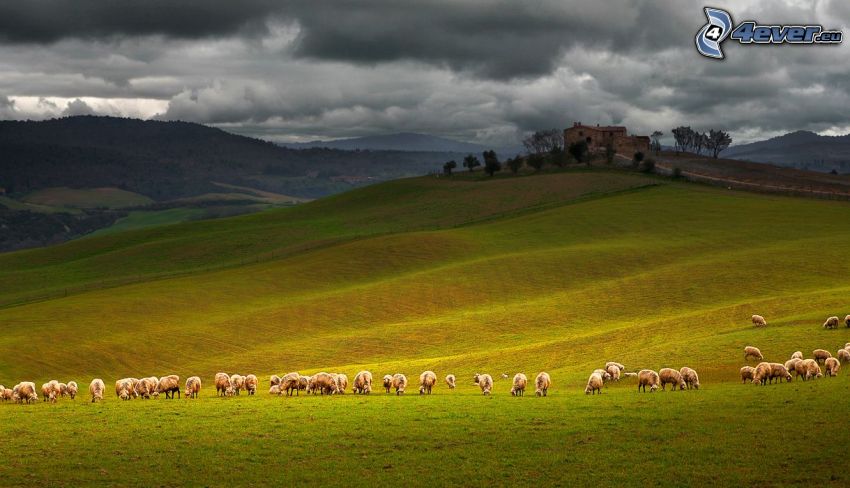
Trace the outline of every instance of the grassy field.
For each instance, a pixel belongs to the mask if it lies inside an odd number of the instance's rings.
[[[49,481],[53,472],[76,466],[68,480],[80,484],[103,481],[135,485],[314,482],[337,484],[502,484],[731,485],[784,486],[797,483],[846,486],[849,478],[841,469],[848,383],[846,369],[838,377],[759,388],[737,380],[745,345],[758,345],[769,360],[783,362],[794,350],[837,349],[850,341],[850,329],[823,330],[825,316],[846,314],[850,258],[850,204],[750,194],[619,172],[574,171],[488,180],[469,174],[450,179],[420,178],[392,182],[293,207],[217,221],[185,223],[98,236],[49,248],[0,255],[0,301],[11,302],[71,287],[67,296],[0,308],[0,349],[14,353],[0,355],[0,383],[76,379],[82,386],[97,375],[110,386],[119,376],[200,375],[208,387],[199,401],[118,402],[112,395],[96,406],[81,400],[31,406],[0,405],[0,429],[7,433],[7,458],[0,460],[0,480],[24,470],[21,484]],[[431,398],[384,396],[280,399],[270,397],[215,399],[210,389],[215,371],[255,373],[265,381],[270,373],[336,371],[352,376],[366,367],[377,376],[401,370],[414,381],[424,369],[457,374],[462,386],[453,393],[441,388]],[[638,395],[632,379],[608,388],[600,398],[582,394],[588,374],[609,360],[622,361],[628,369],[692,366],[701,374],[700,391]],[[475,371],[535,374],[550,371],[555,385],[550,398],[511,398],[508,381],[497,379],[493,398],[482,398],[468,382]],[[754,312],[766,316],[770,326],[755,330],[748,319]],[[151,470],[126,473],[126,463],[142,459]]]
[[[117,220],[113,225],[97,230],[86,237],[109,235],[128,231],[175,224],[183,222],[203,216],[206,210],[199,208],[193,208],[179,207],[164,210],[144,211],[130,211],[127,216]]]
[[[77,189],[62,187],[38,190],[27,195],[22,198],[23,202],[44,206],[78,208],[119,208],[144,205],[154,202],[149,197],[117,188],[99,188]]]

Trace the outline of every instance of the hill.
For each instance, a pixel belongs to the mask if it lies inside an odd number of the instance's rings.
[[[845,314],[850,246],[850,204],[738,192],[633,173],[575,169],[524,176],[415,178],[383,183],[297,206],[247,216],[123,232],[0,256],[0,349],[0,382],[101,377],[109,384],[119,377],[169,374],[200,375],[206,386],[198,401],[118,401],[110,394],[104,403],[71,402],[23,407],[4,404],[0,428],[14,431],[6,447],[41,480],[73,459],[81,469],[67,470],[71,482],[151,484],[179,473],[201,484],[269,481],[338,483],[342,474],[353,484],[551,484],[591,484],[603,478],[621,486],[754,483],[759,485],[844,484],[848,479],[835,459],[849,453],[840,441],[848,376],[759,387],[741,384],[742,347],[757,344],[768,360],[782,362],[794,351],[835,350],[850,340],[850,329],[823,330],[824,317]],[[376,375],[403,371],[413,382],[404,398],[375,393],[370,396],[213,398],[212,377],[217,371],[256,373],[264,379],[271,373],[334,371],[352,376],[363,368]],[[633,379],[608,385],[600,398],[582,392],[589,372],[610,360],[624,362],[628,371],[689,365],[699,371],[702,385],[698,391],[637,394]],[[499,372],[534,374],[548,370],[554,382],[549,398],[512,398]],[[432,397],[416,397],[416,378],[425,369],[458,375],[457,391],[439,386]],[[494,396],[485,399],[469,381],[476,370],[496,376]],[[834,457],[813,448],[788,457],[788,438],[805,445],[837,445]],[[321,455],[335,468],[314,470],[317,446],[333,446]],[[475,452],[499,453],[483,475]],[[784,453],[752,462],[753,439],[761,450]],[[282,455],[295,468],[264,473],[260,467],[279,464]],[[753,312],[766,316],[770,326],[756,329],[749,323]],[[128,460],[151,459],[144,470],[128,469]],[[0,476],[15,472],[0,462]],[[231,465],[252,467],[234,473]],[[48,445],[57,455],[44,458]],[[749,415],[758,406],[758,422]]]
[[[842,136],[823,136],[807,131],[797,131],[763,141],[733,146],[723,153],[728,158],[767,163],[772,163],[777,165],[823,172],[829,172],[835,170],[841,173],[850,173],[850,134]]]
[[[431,152],[457,153],[458,157],[470,153],[478,155],[487,150],[494,149],[499,153],[509,157],[525,151],[521,145],[517,144],[513,146],[492,148],[488,146],[419,133],[397,133],[391,134],[332,140],[320,140],[302,143],[280,143],[281,146],[293,148],[326,148],[346,150],[416,151]]]

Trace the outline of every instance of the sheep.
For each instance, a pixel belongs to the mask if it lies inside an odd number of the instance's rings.
[[[59,383],[59,386],[60,396],[64,398],[68,395],[67,387],[67,383]]]
[[[795,363],[795,371],[798,376],[802,376],[804,381],[821,377],[823,376],[820,368],[817,362],[813,359],[806,359]]]
[[[751,381],[754,377],[755,372],[755,368],[749,366],[745,366],[740,369],[740,374],[742,381],[744,384],[748,381]]]
[[[832,357],[831,353],[825,350],[821,349],[815,349],[813,352],[813,356],[815,360],[819,363],[824,363],[826,359]]]
[[[772,373],[772,369],[770,363],[766,362],[761,362],[756,366],[755,371],[753,377],[752,383],[756,385],[766,385],[771,377]]]
[[[347,375],[343,374],[344,373],[340,373],[333,376],[335,380],[337,385],[337,393],[343,395],[348,386],[349,382]]]
[[[370,394],[372,390],[372,385],[373,377],[370,371],[359,371],[355,376],[352,389],[354,394]]]
[[[827,318],[823,325],[823,328],[828,329],[835,329],[837,326],[839,322],[839,318],[836,316],[832,316],[828,318]]]
[[[689,367],[682,367],[679,372],[686,385],[689,389],[693,388],[698,390],[700,385],[699,382],[699,378],[697,372],[693,369]]]
[[[802,352],[800,351],[796,351],[791,355],[791,359],[798,359],[802,360],[804,357]]]
[[[437,382],[437,378],[436,374],[432,371],[428,370],[420,374],[419,381],[420,387],[419,391],[420,395],[428,393],[426,394],[430,395],[432,393],[432,389]]]
[[[167,399],[173,398],[175,391],[180,399],[181,394],[179,386],[179,375],[168,375],[160,378],[155,390],[157,395],[164,393]]]
[[[60,383],[56,380],[51,380],[43,385],[42,384],[43,401],[49,401],[54,404],[61,394]]]
[[[848,328],[850,328],[850,315],[846,315],[844,319],[845,326]]]
[[[300,395],[299,388],[298,389],[301,376],[298,372],[291,372],[286,374],[282,377],[279,385],[280,391],[288,396],[292,396],[293,393]]]
[[[493,378],[488,374],[484,374],[476,373],[473,377],[474,383],[478,384],[484,396],[485,395],[490,395],[492,390],[493,382]]]
[[[743,349],[745,353],[744,358],[746,360],[750,357],[760,361],[764,359],[762,354],[760,350],[753,346],[747,346]]]
[[[196,376],[188,377],[185,384],[184,394],[186,395],[185,399],[191,399],[198,398],[201,387],[201,381],[200,377]]]
[[[605,364],[605,368],[604,369],[610,373],[610,368],[613,366],[622,371],[626,368],[621,363],[610,361]]]
[[[387,394],[389,394],[392,386],[393,375],[385,375],[382,380],[382,383],[385,390]]]
[[[331,374],[325,372],[321,372],[311,377],[312,379],[313,391],[319,391],[322,395],[326,394],[331,395],[338,393],[338,387],[336,382]]]
[[[300,391],[304,391],[308,389],[311,378],[312,377],[301,375],[299,378],[298,389],[298,393],[300,393]]]
[[[686,388],[686,384],[680,372],[671,368],[662,368],[659,372],[660,381],[662,390],[665,390],[668,383],[672,384],[672,389],[674,392],[678,386],[679,391]]]
[[[509,378],[509,374],[507,373],[502,373],[501,376],[502,379],[507,379]]]
[[[511,390],[511,396],[524,396],[524,392],[526,388],[528,379],[526,375],[522,373],[517,373],[513,378],[513,384]]]
[[[159,382],[159,378],[155,377],[147,377],[139,380],[138,384],[137,384],[135,389],[136,395],[141,397],[145,399],[149,399],[153,395],[155,396],[159,394],[156,391],[156,387]]]
[[[104,390],[105,392],[105,386],[103,380],[98,378],[96,378],[91,381],[89,388],[90,393],[92,398],[91,402],[94,403],[98,400],[103,400]]]
[[[603,378],[599,373],[595,372],[590,375],[585,390],[585,394],[594,394],[598,391],[601,395],[602,389],[604,383]]]
[[[782,382],[783,379],[788,382],[792,382],[792,376],[787,368],[783,364],[777,363],[770,363],[771,371],[769,382],[772,383],[773,379],[777,379],[777,382]]]
[[[833,357],[831,357],[826,359],[825,364],[825,370],[827,375],[832,377],[837,376],[838,372],[841,367],[839,360]]]
[[[277,375],[271,375],[270,378],[270,386],[280,385],[281,381],[281,377]]]
[[[138,396],[137,391],[140,380],[136,378],[128,378],[130,382],[131,386],[130,392],[129,392],[133,398],[139,397]]]
[[[133,385],[129,378],[124,378],[116,381],[115,388],[116,396],[122,400],[130,400],[133,395]]]
[[[8,388],[3,388],[0,392],[0,398],[4,401],[8,401],[13,399],[13,390]]]
[[[645,369],[638,372],[638,391],[641,391],[646,392],[646,386],[650,386],[650,392],[655,392],[658,388],[660,380],[658,373],[652,370]]]
[[[767,324],[763,316],[759,315],[752,315],[751,319],[752,323],[755,327],[765,327]]]
[[[632,377],[636,378],[638,377],[638,373],[636,372],[624,372],[621,374],[625,377],[631,378]]]
[[[850,342],[849,342],[845,344],[844,349],[850,350]]]
[[[785,368],[789,373],[794,372],[796,372],[796,365],[797,363],[802,361],[802,359],[798,358],[792,358],[787,361],[783,365]]]
[[[276,395],[280,396],[281,392],[280,385],[278,384],[272,384],[269,390],[269,394]]]
[[[398,373],[392,376],[392,387],[395,388],[397,396],[403,394],[405,390],[408,383],[407,377],[404,374]]]
[[[850,362],[850,352],[846,349],[839,349],[836,356],[839,361],[843,363],[845,363]]]
[[[547,396],[551,383],[550,375],[545,372],[541,372],[536,376],[535,383],[535,393],[537,397],[543,396],[543,397]]]
[[[244,387],[245,377],[241,375],[237,374],[230,375],[230,384],[234,394],[238,396],[241,392]]]
[[[610,366],[606,366],[606,370],[609,375],[612,381],[619,381],[621,376],[621,369],[615,364],[610,364]]]
[[[448,374],[445,378],[445,382],[449,388],[450,389],[455,389],[456,387],[456,376],[453,374]]]
[[[594,373],[599,374],[605,383],[606,382],[610,381],[612,377],[608,372],[603,369],[597,369],[592,372]]]
[[[67,385],[67,393],[69,397],[73,400],[74,400],[78,392],[78,386],[76,382],[74,381],[69,381]]]
[[[248,394],[249,395],[255,395],[259,382],[257,376],[253,374],[249,374],[245,376],[244,383],[244,387]]]

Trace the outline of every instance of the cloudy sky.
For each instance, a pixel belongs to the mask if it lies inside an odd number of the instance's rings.
[[[623,124],[642,134],[683,124],[697,128],[724,127],[740,143],[803,128],[830,135],[850,133],[850,46],[738,46],[726,41],[724,62],[698,56],[693,36],[705,22],[702,3],[678,1],[468,0],[415,1],[409,0],[302,0],[30,0],[0,3],[0,119],[40,119],[81,113],[196,121],[244,134],[280,141],[326,139],[404,131],[413,131],[496,145],[514,144],[528,130],[569,125],[574,119],[593,124]],[[763,23],[819,23],[850,35],[850,2],[843,0],[710,1],[710,5],[729,9],[735,21],[753,19]]]

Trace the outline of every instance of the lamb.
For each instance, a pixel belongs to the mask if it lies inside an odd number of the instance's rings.
[[[621,376],[621,369],[615,364],[611,364],[608,366],[606,366],[606,370],[610,377],[611,381],[619,381]]]
[[[74,400],[78,392],[78,386],[76,382],[74,381],[69,381],[67,385],[67,393],[69,397],[73,400]]]
[[[825,350],[821,349],[815,349],[813,352],[813,356],[815,360],[819,363],[822,363],[826,361],[826,359],[832,357],[831,353]]]
[[[339,393],[337,383],[331,374],[324,372],[320,372],[313,376],[311,380],[313,391],[319,391],[322,395],[326,394],[331,395]]]
[[[257,376],[253,374],[249,374],[245,376],[244,383],[244,387],[246,391],[247,391],[249,395],[255,395],[259,382]]]
[[[445,382],[449,388],[450,389],[455,389],[456,385],[456,378],[454,374],[448,374],[445,378]]]
[[[116,396],[122,400],[130,400],[133,395],[133,384],[129,378],[124,378],[116,381],[115,388]]]
[[[474,382],[479,385],[483,395],[490,395],[492,390],[493,382],[493,378],[488,374],[484,374],[476,373],[473,377]]]
[[[507,379],[509,378],[509,374],[507,373],[502,373],[501,376],[502,379]]]
[[[347,375],[343,374],[344,373],[340,373],[333,376],[336,382],[337,388],[337,393],[343,394],[347,388],[349,383]]]
[[[598,391],[601,395],[602,389],[604,383],[603,378],[599,373],[595,372],[590,375],[585,390],[585,394],[594,394]]]
[[[791,356],[792,359],[798,359],[802,360],[804,357],[803,358],[803,353],[800,351],[795,351]]]
[[[104,390],[105,392],[105,386],[103,380],[98,378],[96,378],[91,381],[89,389],[92,399],[92,403],[94,403],[98,400],[103,400]]]
[[[754,326],[757,327],[765,327],[767,324],[763,316],[759,315],[752,315],[751,319]]]
[[[837,352],[837,358],[840,362],[845,363],[850,362],[850,352],[846,349],[839,349]]]
[[[825,364],[825,370],[827,375],[832,377],[837,376],[838,372],[841,367],[839,360],[833,357],[831,357],[826,359]]]
[[[157,395],[165,393],[167,399],[173,399],[174,393],[177,393],[179,399],[181,393],[179,387],[179,375],[168,375],[160,378],[155,391]]]
[[[201,379],[197,376],[193,376],[186,379],[185,389],[184,393],[188,396],[186,396],[187,399],[194,398],[198,398],[201,387]]]
[[[234,374],[230,376],[230,384],[234,394],[238,396],[241,392],[244,387],[244,383],[245,379],[244,376],[238,374]]]
[[[771,377],[772,373],[772,369],[770,363],[766,362],[761,362],[756,366],[755,371],[753,377],[752,383],[756,385],[766,385]]]
[[[599,374],[602,378],[604,382],[607,382],[611,380],[612,376],[608,372],[603,369],[597,369],[592,372]]]
[[[281,381],[281,377],[280,377],[277,375],[274,375],[270,376],[270,386],[280,385]]]
[[[528,379],[526,375],[522,373],[517,373],[513,378],[513,384],[511,390],[511,396],[524,396],[524,392],[526,388]]]
[[[300,376],[298,372],[291,372],[286,374],[282,377],[279,385],[280,391],[286,393],[287,396],[292,396],[293,392],[300,395],[299,386],[301,376]]]
[[[693,388],[698,390],[700,385],[699,382],[699,378],[697,372],[693,369],[689,367],[682,367],[679,372],[686,385],[689,389]]]
[[[396,391],[396,395],[400,395],[404,393],[405,390],[408,383],[407,377],[404,374],[398,373],[392,376],[392,386]]]
[[[385,390],[387,394],[389,394],[392,386],[393,375],[385,375],[382,380],[382,383]]]
[[[672,384],[672,390],[675,391],[677,387],[681,390],[686,389],[686,384],[680,372],[671,368],[662,368],[659,372],[659,374],[662,390],[665,390],[668,383]]]
[[[827,318],[823,325],[823,328],[828,329],[835,329],[837,326],[839,322],[839,318],[836,316],[832,316],[828,318]]]
[[[547,396],[551,383],[550,375],[545,372],[541,372],[536,376],[535,383],[535,393],[537,397],[543,396],[543,397]]]
[[[792,376],[787,368],[783,364],[777,363],[770,363],[771,371],[769,382],[773,383],[772,382],[774,378],[778,382],[782,382],[783,379],[788,382],[792,382]]]
[[[604,369],[609,372],[611,367],[614,366],[621,371],[622,371],[626,368],[621,363],[610,361],[605,364],[605,368]]]
[[[155,377],[149,377],[140,379],[135,389],[137,397],[138,395],[145,399],[149,399],[153,395],[155,396],[159,394],[156,391],[156,387],[159,382],[159,379]]]
[[[755,372],[755,368],[749,366],[745,366],[740,369],[740,373],[742,381],[742,383],[747,383],[745,382],[750,381],[754,378]]]
[[[269,394],[276,395],[280,396],[281,392],[280,385],[278,384],[272,384],[269,390]]]
[[[641,391],[646,392],[646,386],[650,386],[650,392],[656,391],[660,382],[659,374],[653,370],[643,369],[638,374],[638,391]]]
[[[355,376],[353,384],[353,393],[358,394],[370,394],[372,390],[372,384],[373,378],[371,372],[367,371],[359,371]]]
[[[745,353],[744,358],[746,360],[750,357],[760,361],[764,359],[762,354],[760,350],[753,346],[747,346],[743,349]]]
[[[430,395],[432,393],[432,389],[437,382],[437,378],[436,374],[432,371],[428,370],[421,373],[419,379],[420,387],[419,391],[420,395],[426,393]]]

